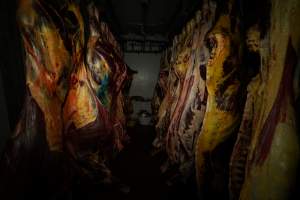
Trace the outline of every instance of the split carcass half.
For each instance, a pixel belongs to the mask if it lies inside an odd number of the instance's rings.
[[[209,56],[207,49],[205,47],[205,37],[212,25],[215,15],[215,6],[214,2],[209,4],[204,4],[202,11],[197,13],[197,18],[191,23],[195,23],[192,42],[190,60],[185,77],[179,100],[177,103],[175,111],[177,115],[173,114],[178,118],[173,118],[169,128],[167,145],[167,150],[170,162],[178,166],[178,171],[179,177],[184,181],[188,179],[194,170],[194,160],[195,144],[201,129],[205,111],[207,94],[205,81],[206,77],[206,66]]]
[[[299,48],[300,34],[296,19],[300,17],[300,6],[299,1],[290,0],[286,1],[273,0],[271,3],[271,11],[270,18],[271,24],[270,29],[263,39],[258,41],[259,52],[261,57],[261,68],[260,73],[257,77],[253,79],[248,87],[248,95],[242,123],[234,149],[231,160],[231,176],[230,189],[232,199],[288,199],[295,198],[291,195],[295,187],[295,183],[299,166],[299,136],[297,131],[294,105],[295,101],[293,93],[293,78],[295,67],[299,58],[299,53],[296,48]]]
[[[209,161],[210,153],[220,144],[225,141],[228,137],[232,135],[234,131],[239,124],[240,115],[238,111],[238,95],[240,84],[237,78],[237,73],[240,67],[241,59],[241,50],[239,42],[240,37],[237,24],[232,19],[232,1],[229,0],[227,12],[221,14],[213,28],[208,35],[208,43],[210,50],[210,57],[206,69],[206,83],[208,95],[205,114],[201,131],[198,137],[195,155],[196,167],[196,176],[198,184],[199,194],[202,195],[203,188],[205,181],[205,175]]]

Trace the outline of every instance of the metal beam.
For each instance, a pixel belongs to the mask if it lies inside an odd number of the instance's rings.
[[[123,40],[123,51],[127,53],[160,53],[166,48],[167,44],[168,43],[164,41],[148,40]]]

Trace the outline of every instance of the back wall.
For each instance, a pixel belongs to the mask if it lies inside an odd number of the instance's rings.
[[[155,86],[157,82],[159,74],[161,54],[147,53],[125,53],[124,58],[128,66],[134,70],[139,71],[134,76],[130,90],[129,95],[132,96],[141,96],[147,99],[152,99],[154,91]],[[151,113],[151,102],[145,102],[133,101],[134,117],[140,110],[144,109]]]

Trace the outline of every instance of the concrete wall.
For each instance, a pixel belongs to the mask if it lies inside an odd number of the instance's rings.
[[[159,73],[160,61],[161,54],[153,54],[147,53],[143,54],[133,53],[125,53],[124,57],[125,61],[130,67],[139,72],[134,77],[130,90],[130,96],[140,96],[151,99],[153,96],[155,85],[156,85]],[[134,101],[133,103],[134,115],[136,115],[140,110],[144,109],[151,113],[151,102],[142,102]]]

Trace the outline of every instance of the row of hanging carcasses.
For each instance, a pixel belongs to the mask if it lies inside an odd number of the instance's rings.
[[[231,199],[289,199],[294,192],[299,162],[299,132],[295,112],[295,102],[299,100],[299,63],[300,31],[297,25],[296,18],[300,16],[300,6],[298,1],[290,0],[284,2],[277,0],[270,1],[269,15],[264,15],[270,23],[264,34],[258,22],[248,27],[245,34],[240,31],[241,24],[237,10],[237,2],[229,0],[225,6],[212,1],[204,1],[202,9],[196,15],[186,26],[180,35],[174,38],[173,45],[162,54],[161,71],[152,104],[154,114],[156,114],[156,126],[157,136],[153,143],[154,152],[166,154],[166,158],[161,167],[162,172],[172,175],[167,178],[172,182],[181,181],[185,182],[192,177],[196,177],[200,196],[208,197],[204,188],[213,187],[211,183],[218,171],[227,171],[220,182],[224,181]],[[242,72],[253,69],[245,69],[245,55],[250,53],[255,54],[260,58],[258,65],[249,67],[259,68],[258,72],[247,81],[247,76]],[[233,140],[227,149],[229,156],[222,152],[211,158],[218,147],[229,140]],[[216,167],[227,156],[225,165]]]
[[[6,148],[1,161],[1,182],[8,188],[14,188],[16,195],[30,194],[33,185],[43,185],[36,180],[45,180],[39,177],[48,177],[48,182],[59,180],[55,187],[51,189],[55,194],[63,189],[70,189],[72,176],[81,177],[97,182],[112,183],[112,175],[109,168],[109,164],[114,154],[120,151],[127,139],[125,131],[125,123],[123,88],[128,76],[127,67],[122,58],[121,48],[106,25],[102,20],[97,8],[93,4],[79,9],[79,5],[75,1],[69,0],[57,1],[35,0],[20,0],[17,12],[17,19],[24,49],[24,59],[27,91],[23,110],[15,131]],[[84,21],[81,12],[85,8],[88,20]],[[25,187],[15,188],[21,180]],[[49,192],[49,188],[42,188]]]

